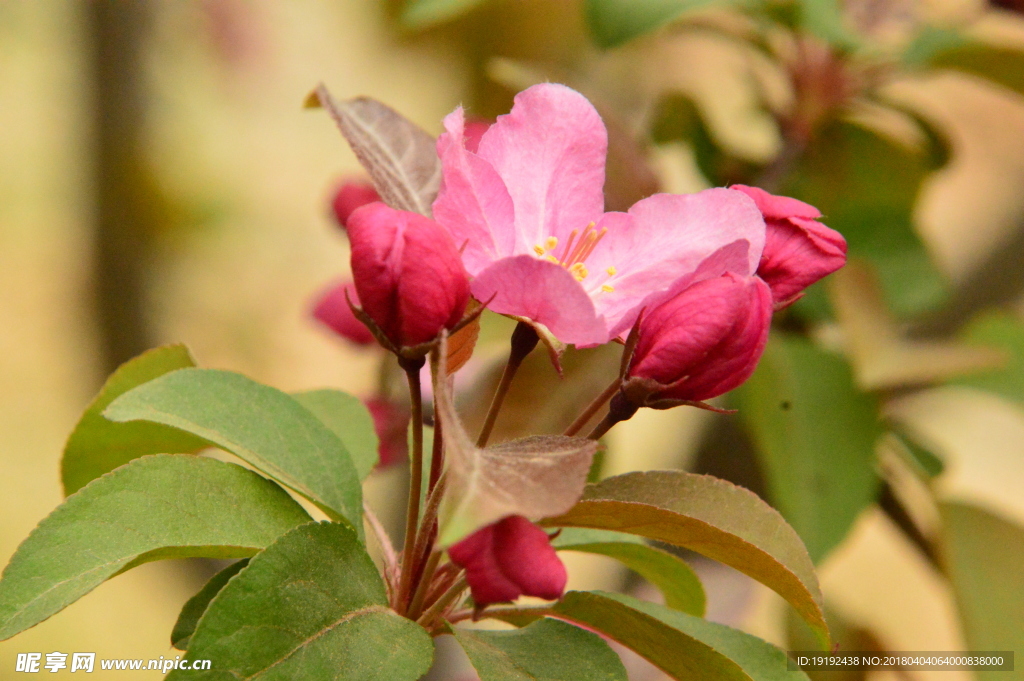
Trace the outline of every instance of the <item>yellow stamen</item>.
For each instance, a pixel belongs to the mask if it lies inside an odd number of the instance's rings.
[[[545,252],[545,250],[542,246],[538,245],[535,245],[534,248],[535,253],[539,256],[544,256]]]
[[[609,277],[613,276],[617,273],[617,269],[613,266],[607,268],[606,273],[607,273]]]
[[[579,281],[583,280],[587,277],[589,273],[587,269],[583,263],[577,262],[569,268],[570,273]]]
[[[614,288],[613,287],[606,284],[605,284],[601,286],[601,291],[609,293],[614,292]]]
[[[549,236],[545,242],[545,250],[549,251],[553,251],[557,247],[558,241],[557,237]]]
[[[555,264],[561,264],[559,260],[554,256],[549,254],[545,256],[545,260],[547,260]]]

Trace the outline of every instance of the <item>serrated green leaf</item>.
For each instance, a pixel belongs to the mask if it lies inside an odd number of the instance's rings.
[[[964,385],[995,393],[1018,402],[1024,402],[1024,322],[1018,316],[1004,312],[990,312],[980,316],[967,325],[959,336],[968,343],[1004,349],[1009,359],[1007,366],[1000,370],[992,370],[958,378],[953,383],[960,385]]]
[[[401,16],[401,23],[409,29],[419,30],[457,18],[474,8],[483,4],[488,0],[407,0]]]
[[[942,548],[945,566],[955,594],[967,648],[971,650],[1001,651],[1024,651],[1024,582],[1024,528],[974,506],[960,503],[942,503],[940,507],[942,522]],[[1024,666],[1018,663],[1013,672],[999,671],[976,671],[980,681],[1005,681],[1024,679]]]
[[[925,62],[932,68],[953,70],[981,78],[997,84],[1024,95],[1024,50],[987,44],[971,40],[964,40],[950,43],[943,49],[935,49]]]
[[[879,486],[874,470],[874,446],[881,433],[875,398],[856,389],[849,366],[841,357],[821,350],[804,339],[774,333],[753,376],[730,396],[752,438],[765,476],[770,500],[802,538],[813,561],[818,562],[845,537],[860,512],[873,503]]]
[[[379,441],[375,431],[373,419],[365,405],[357,398],[341,391],[329,389],[322,389],[291,394],[293,398],[312,413],[342,441],[354,464],[360,479],[366,478],[379,461]]]
[[[787,178],[780,192],[816,206],[824,215],[823,222],[842,233],[848,243],[850,256],[868,259],[877,268],[889,307],[899,315],[912,315],[934,307],[946,296],[947,283],[933,263],[914,228],[913,211],[923,181],[931,169],[931,161],[926,154],[897,142],[878,132],[848,121],[835,121],[819,132]],[[807,300],[797,303],[805,313],[820,315],[827,309],[827,302],[821,299],[823,291],[820,285],[808,290]]]
[[[705,614],[706,598],[700,579],[690,566],[679,558],[663,550],[649,546],[635,536],[621,533],[573,528],[565,528],[552,543],[556,550],[568,550],[608,556],[617,560],[659,589],[665,597],[666,606],[700,617]]]
[[[248,558],[232,563],[211,577],[207,583],[192,597],[184,605],[172,630],[171,637],[171,643],[174,648],[181,650],[186,650],[190,639],[200,619],[212,600],[227,583],[230,579],[247,566]]]
[[[137,386],[177,369],[195,367],[195,362],[184,345],[169,345],[150,350],[121,365],[107,380],[97,395],[87,408],[66,443],[61,464],[61,473],[65,496],[70,495],[92,480],[140,456],[159,453],[191,453],[208,446],[205,441],[176,429],[153,423],[114,423],[102,417],[102,412],[115,398]]]
[[[628,677],[620,659],[599,636],[568,623],[552,619],[541,619],[521,629],[513,631],[490,631],[453,628],[454,635],[466,653],[482,681],[627,681]]]
[[[186,659],[211,659],[211,671],[172,671],[169,681],[192,679],[222,679],[330,681],[349,679],[363,681],[414,681],[428,671],[433,657],[433,641],[422,627],[388,609],[384,584],[354,532],[343,524],[323,522],[305,524],[284,535],[251,560],[247,568],[228,583],[212,601],[193,634]]]
[[[50,617],[112,576],[142,563],[162,558],[198,557],[239,558],[253,555],[292,527],[310,520],[308,514],[276,484],[240,466],[206,458],[181,455],[153,455],[134,460],[83,487],[43,520],[19,547],[0,579],[0,639],[8,638]]]
[[[677,18],[684,13],[717,4],[723,5],[732,4],[723,0],[585,0],[584,11],[586,20],[596,43],[603,48],[615,47],[656,29]]]
[[[144,384],[117,398],[104,412],[105,417],[114,421],[143,421],[165,424],[193,434],[234,454],[313,502],[331,518],[348,522],[362,533],[362,506],[360,481],[351,458],[341,440],[296,400],[280,391],[233,372],[202,369],[182,369]]]
[[[731,566],[768,586],[785,597],[826,643],[828,639],[820,590],[811,560],[798,535],[779,514],[750,491],[713,477],[674,471],[626,473],[586,487],[580,502],[565,514],[540,522],[547,527],[583,527],[627,532],[690,549]]]

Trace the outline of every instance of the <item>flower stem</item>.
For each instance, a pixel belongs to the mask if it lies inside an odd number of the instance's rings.
[[[433,551],[427,559],[423,570],[415,591],[413,594],[408,610],[408,617],[415,618],[422,613],[422,607],[432,581],[436,567],[442,555],[442,551]]]
[[[422,359],[417,362],[400,360],[402,367],[406,372],[410,393],[412,433],[412,449],[409,492],[404,543],[402,558],[402,569],[397,604],[399,608],[405,608],[412,586],[412,580],[416,559],[413,551],[417,530],[422,482],[423,442],[422,398],[420,378],[420,370],[424,363]]]
[[[425,627],[432,623],[446,608],[462,594],[467,587],[468,583],[465,576],[462,576],[446,591],[417,619],[417,623]]]
[[[563,434],[566,436],[572,436],[577,434],[583,427],[606,402],[611,399],[621,384],[621,378],[617,377],[606,389],[595,398],[566,430]]]
[[[539,338],[535,330],[525,322],[519,322],[512,335],[510,354],[492,401],[483,426],[477,441],[477,447],[484,447],[489,439],[504,400],[514,377],[524,359],[537,345]]]

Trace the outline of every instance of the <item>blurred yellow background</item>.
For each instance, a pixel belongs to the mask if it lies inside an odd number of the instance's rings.
[[[337,179],[359,173],[358,164],[324,112],[302,110],[303,97],[322,80],[341,98],[365,94],[385,102],[435,134],[444,115],[467,98],[482,73],[464,29],[436,30],[410,37],[396,28],[389,3],[372,0],[210,0],[154,3],[144,51],[147,150],[166,228],[157,234],[145,294],[153,344],[184,341],[202,366],[236,370],[285,390],[330,386],[365,395],[374,381],[373,363],[312,324],[308,314],[312,296],[347,269],[347,246],[328,214],[328,195]],[[92,91],[88,71],[87,3],[53,0],[0,1],[0,481],[0,557],[5,562],[33,527],[62,500],[58,467],[64,440],[105,375],[92,286]],[[945,76],[899,86],[901,96],[923,102],[955,131],[956,160],[929,183],[918,211],[919,229],[941,268],[956,281],[964,278],[1024,217],[1024,99],[963,78]],[[896,651],[961,649],[951,596],[941,580],[879,512],[863,515],[850,538],[822,566],[823,590],[853,621],[868,621]],[[150,563],[116,578],[44,623],[0,645],[0,679],[12,678],[17,652],[96,652],[99,658],[174,658],[168,635],[183,602],[201,586],[201,578],[173,563]],[[942,388],[896,403],[891,408],[946,456],[951,468],[942,485],[950,497],[970,499],[1024,524],[1024,413],[1019,406],[966,389]],[[599,83],[640,64],[648,75],[608,94],[641,105],[664,80],[708,96],[724,138],[755,153],[774,144],[770,136],[741,117],[740,94],[720,86],[729,61],[715,62],[714,46],[679,42],[663,34],[594,60],[592,79]],[[613,433],[609,473],[679,466],[680,440],[694,439],[706,415],[678,410],[642,413]],[[710,601],[735,623],[782,644],[781,600],[743,578],[725,575]],[[572,587],[614,586],[621,575],[609,561],[571,558]],[[663,186],[676,192],[700,189],[699,178],[660,158]],[[513,9],[526,15],[575,12],[574,0],[521,0]],[[1007,41],[1024,41],[1024,21],[1009,16],[988,21],[983,28]],[[728,599],[750,593],[731,614]],[[968,677],[963,672],[945,672],[945,681]],[[969,2],[947,12],[971,12]]]

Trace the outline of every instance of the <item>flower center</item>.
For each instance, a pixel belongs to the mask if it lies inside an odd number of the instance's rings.
[[[577,281],[583,282],[590,274],[585,264],[585,260],[595,249],[609,229],[603,227],[599,232],[595,227],[595,223],[591,222],[580,235],[579,230],[573,230],[566,242],[561,254],[556,256],[554,252],[558,246],[558,239],[553,236],[548,236],[543,245],[539,244],[534,246],[534,252],[540,257],[560,265],[569,271]],[[615,267],[608,267],[605,272],[609,278],[615,275],[617,271]],[[600,288],[602,292],[612,292],[615,288],[603,283]]]

